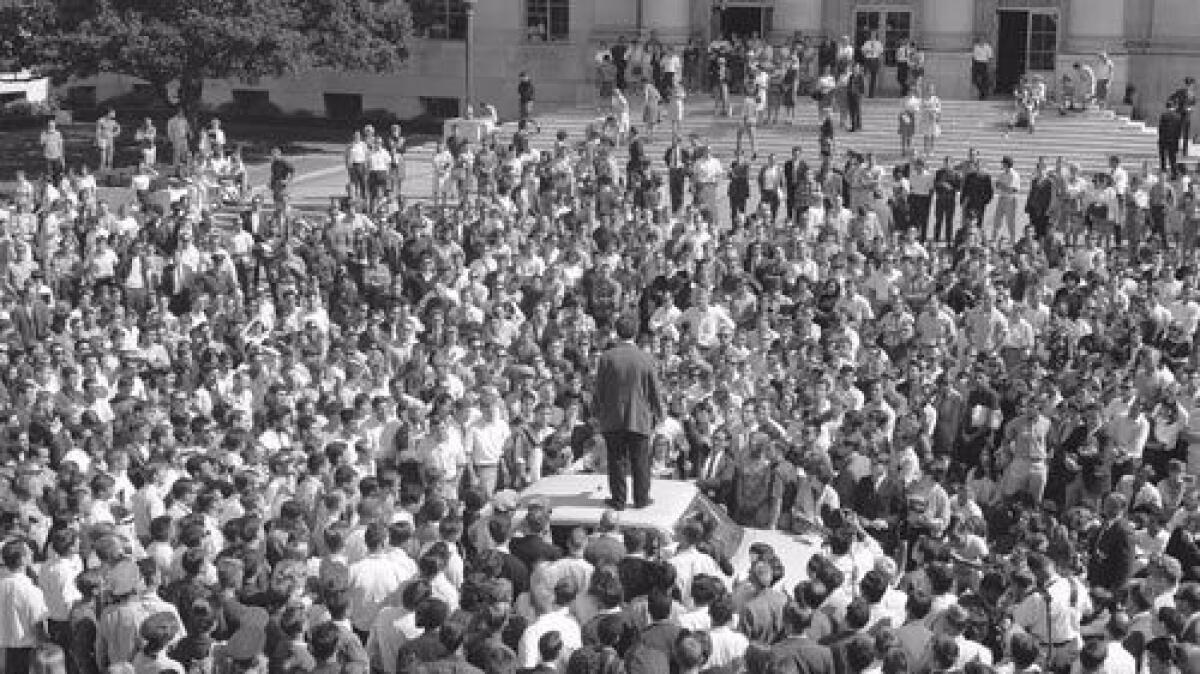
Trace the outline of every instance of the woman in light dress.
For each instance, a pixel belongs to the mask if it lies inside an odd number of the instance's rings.
[[[614,90],[612,101],[613,112],[617,125],[617,145],[620,146],[624,145],[628,138],[631,125],[631,116],[630,105],[626,97],[621,89],[618,88]]]
[[[911,86],[902,103],[902,108],[898,115],[898,131],[901,141],[901,154],[906,157],[912,153],[912,140],[918,131],[918,116],[921,112],[921,103],[919,86]]]
[[[669,110],[669,115],[672,135],[682,134],[682,128],[685,112],[684,101],[686,97],[686,93],[682,85],[677,85],[672,89]]]
[[[936,141],[941,134],[940,120],[942,107],[940,99],[937,95],[935,86],[932,82],[927,85],[927,92],[921,104],[921,115],[920,124],[923,134],[923,150],[925,155],[930,156],[934,153]]]
[[[661,114],[661,106],[662,98],[656,87],[650,82],[644,83],[644,99],[642,119],[646,129],[645,137],[647,142],[654,142],[654,128],[659,122]]]

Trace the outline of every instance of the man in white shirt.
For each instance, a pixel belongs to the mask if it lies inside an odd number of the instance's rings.
[[[1002,224],[1007,223],[1008,235],[1008,245],[1013,245],[1017,240],[1017,196],[1021,188],[1021,180],[1019,174],[1013,167],[1013,158],[1006,156],[1001,160],[1002,168],[996,179],[997,206],[994,217],[993,228],[993,242],[998,241],[1001,234]]]
[[[496,390],[491,386],[482,388],[480,395],[481,418],[468,427],[466,435],[466,450],[473,466],[475,480],[483,491],[485,498],[490,499],[496,487],[499,467],[505,446],[511,434],[509,424],[498,413],[499,396]]]
[[[0,574],[0,646],[4,651],[4,672],[31,672],[34,649],[38,643],[46,639],[45,621],[50,614],[42,590],[36,586],[26,572],[30,557],[28,545],[22,540],[10,540],[0,548],[0,560],[4,564]]]
[[[570,577],[561,579],[555,584],[553,601],[523,633],[519,642],[518,653],[518,668],[530,669],[539,665],[539,652],[538,645],[542,635],[552,631],[559,632],[562,642],[562,650],[559,657],[559,667],[564,666],[572,653],[582,646],[581,627],[569,611],[579,591]]]
[[[861,51],[868,77],[868,95],[871,99],[875,97],[876,88],[884,47],[879,38],[878,32],[872,32],[870,38],[861,46]]]
[[[976,36],[972,50],[972,83],[978,90],[980,100],[986,100],[990,90],[990,64],[993,57],[993,50],[991,45],[981,36]]]
[[[724,307],[710,304],[710,292],[707,288],[697,287],[695,302],[693,306],[683,313],[678,322],[681,327],[686,326],[701,347],[711,348],[718,345],[718,338],[722,328],[732,330],[737,326]]]
[[[382,522],[372,522],[365,530],[364,541],[369,554],[349,567],[349,618],[354,629],[364,635],[369,633],[385,601],[412,577],[403,573],[403,567],[394,563],[387,553],[386,548],[389,538],[388,528]]]
[[[703,538],[703,528],[696,522],[689,522],[682,527],[680,535],[680,550],[669,561],[676,570],[676,584],[685,603],[690,608],[692,604],[692,582],[698,575],[707,575],[725,580],[728,589],[728,580],[715,560],[708,554],[695,547]]]
[[[1107,100],[1109,92],[1109,88],[1114,72],[1114,63],[1107,53],[1103,51],[1098,54],[1098,63],[1094,70],[1096,79],[1096,101],[1099,108],[1103,109],[1107,107]]]

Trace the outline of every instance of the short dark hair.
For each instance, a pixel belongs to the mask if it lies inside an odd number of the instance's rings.
[[[539,638],[537,645],[540,658],[546,662],[551,662],[557,660],[561,654],[564,645],[561,634],[558,630],[552,630],[545,633]]]
[[[655,588],[650,591],[647,600],[647,606],[651,619],[657,621],[666,620],[670,618],[674,603],[670,594],[665,590],[661,588]]]
[[[725,594],[716,598],[709,604],[708,609],[711,620],[714,627],[719,627],[727,625],[732,621],[734,614],[734,607],[731,595]]]

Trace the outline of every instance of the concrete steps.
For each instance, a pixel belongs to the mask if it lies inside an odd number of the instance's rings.
[[[1139,171],[1144,161],[1157,168],[1156,132],[1139,122],[1132,122],[1109,111],[1090,111],[1060,116],[1055,109],[1043,112],[1034,135],[1023,129],[1006,130],[1013,106],[1007,101],[943,101],[942,131],[931,160],[938,165],[944,155],[960,161],[972,147],[994,171],[1003,156],[1011,156],[1026,182],[1038,158],[1043,156],[1052,167],[1058,155],[1068,162],[1077,162],[1085,172],[1107,171],[1109,155],[1118,154],[1131,172]],[[842,162],[841,150],[874,152],[878,163],[888,167],[904,160],[900,153],[895,119],[901,103],[895,99],[871,99],[864,103],[862,133],[837,132],[838,164]],[[796,125],[783,124],[760,126],[757,132],[759,162],[772,152],[783,162],[797,143],[802,146],[805,158],[811,163],[818,153],[818,133],[815,104],[803,98],[797,108]],[[683,134],[697,134],[727,164],[734,154],[739,109],[732,118],[714,116],[712,98],[698,94],[688,99]],[[559,108],[536,118],[543,132],[530,138],[535,149],[551,150],[557,131],[565,131],[573,142],[583,139],[587,128],[599,119],[594,106]],[[432,191],[431,160],[435,146],[430,142],[409,147],[406,198],[428,200]],[[669,124],[661,124],[656,130],[656,141],[647,145],[647,154],[658,167],[669,141]],[[336,192],[345,180],[339,175],[321,179],[320,188],[333,187],[311,202],[323,209],[328,203],[328,194]],[[641,127],[641,101],[630,99],[633,123]],[[507,143],[516,127],[510,121],[500,129],[500,139]],[[918,152],[923,147],[920,135],[913,142]],[[624,166],[625,150],[620,149],[619,164]]]

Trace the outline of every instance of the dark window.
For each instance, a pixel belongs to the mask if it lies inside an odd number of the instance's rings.
[[[338,120],[349,121],[357,120],[362,116],[363,108],[363,99],[361,94],[336,94],[324,93],[325,113],[327,118]]]
[[[255,108],[270,105],[270,96],[269,91],[265,90],[237,89],[232,90],[232,99],[234,104],[240,108]]]
[[[421,97],[420,102],[424,115],[438,119],[447,119],[460,116],[459,111],[460,102],[458,98],[436,97]]]
[[[1057,48],[1057,16],[1050,13],[1033,13],[1030,17],[1030,29],[1028,59],[1028,71],[1054,71]]]
[[[911,37],[911,22],[912,16],[911,12],[904,11],[900,12],[886,12],[884,48],[884,62],[889,66],[896,66],[896,50],[902,44],[909,41]]]
[[[12,92],[0,93],[0,107],[16,101],[22,101],[27,99],[26,92],[22,91],[17,92]]]
[[[896,67],[896,51],[901,44],[910,40],[911,32],[912,13],[908,11],[883,11],[867,10],[856,13],[854,40],[856,60],[861,60],[861,46],[870,39],[873,33],[877,33],[884,47],[883,64],[889,67]]]
[[[466,10],[463,0],[410,0],[410,9],[412,20],[413,34],[418,37],[436,39],[464,40],[466,36]]]
[[[97,88],[94,86],[72,86],[67,90],[66,100],[67,106],[71,108],[95,108],[98,104]]]
[[[526,0],[527,16],[527,37],[532,41],[551,42],[568,40],[570,33],[570,0]]]

